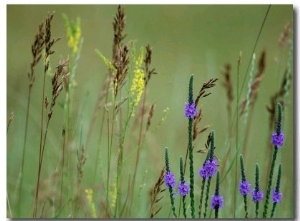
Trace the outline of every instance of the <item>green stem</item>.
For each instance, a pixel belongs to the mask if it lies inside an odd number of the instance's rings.
[[[238,149],[239,142],[238,144],[239,132],[239,96],[238,92],[239,90],[239,75],[241,60],[241,55],[238,60],[237,78],[236,87],[237,94],[236,107],[237,118],[236,121],[236,155],[237,155],[239,147]],[[233,203],[233,208],[234,214],[233,212],[234,219],[236,216],[236,200],[237,196],[236,192],[237,192],[233,187],[234,192],[233,193],[234,198]],[[235,164],[235,179],[234,184],[236,184],[238,183],[237,179],[238,180],[237,176],[238,170],[238,165],[237,158],[234,158]]]
[[[204,189],[206,180],[205,178],[202,179],[201,192],[200,196],[199,211],[199,218],[201,218],[201,210],[202,206],[203,198]]]
[[[41,110],[41,122],[40,137],[39,156],[38,171],[36,189],[35,200],[35,204],[33,214],[33,218],[36,218],[37,212],[39,192],[40,178],[42,162],[43,155],[42,154],[43,135],[44,119],[44,110],[45,92],[45,83],[47,68],[46,68],[49,64],[49,61],[47,61],[47,56],[46,54],[45,60],[45,64],[46,64],[44,72],[43,79],[42,95]]]
[[[278,150],[279,149],[275,148],[274,149],[272,160],[271,168],[269,176],[268,185],[266,193],[266,198],[264,206],[263,217],[264,218],[266,218],[267,214],[269,199],[271,188],[272,180],[274,171],[275,163],[277,155]]]
[[[192,218],[195,218],[194,198],[194,174],[193,159],[193,155],[192,136],[193,118],[188,118],[188,145],[189,155],[190,173],[190,198],[191,210],[191,214]],[[191,75],[189,83],[189,103],[190,105],[193,104],[193,75]]]
[[[208,180],[206,188],[206,192],[205,203],[204,207],[205,206],[204,214],[204,218],[206,218],[207,209],[208,205],[209,191],[210,190],[211,176]]]
[[[29,88],[27,104],[27,110],[26,114],[25,129],[24,140],[22,152],[22,159],[20,171],[19,175],[20,179],[20,184],[18,196],[18,217],[20,216],[21,202],[23,202],[22,199],[23,181],[23,175],[25,160],[25,151],[27,139],[28,123],[29,116],[30,110],[30,106],[31,94],[32,84],[29,84]],[[12,216],[11,218],[13,218]]]

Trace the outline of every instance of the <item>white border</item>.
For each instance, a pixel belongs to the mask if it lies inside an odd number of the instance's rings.
[[[6,218],[6,127],[7,123],[6,106],[6,100],[7,96],[6,91],[6,83],[7,85],[6,75],[7,71],[6,66],[7,55],[6,38],[6,34],[7,28],[5,28],[5,32],[1,31],[1,52],[3,56],[1,60],[1,68],[2,70],[0,91],[1,101],[4,103],[0,111],[1,115],[0,119],[2,142],[4,141],[4,145],[1,145],[0,176],[3,180],[1,182],[1,191],[0,210],[1,217]],[[101,4],[165,4],[233,4],[237,4],[237,2],[229,1],[195,1],[191,0],[179,1],[164,1],[160,0],[144,1],[123,1],[109,0],[111,1],[104,0],[98,1],[94,0],[78,1],[66,1],[52,0],[50,4]],[[241,4],[294,4],[294,12],[295,18],[294,22],[295,26],[295,42],[298,37],[299,23],[297,20],[297,15],[299,8],[299,3],[288,0],[283,2],[279,1],[266,2],[262,1],[246,0],[238,3]],[[0,18],[1,27],[6,27],[7,21],[6,22],[7,16],[6,14],[7,10],[7,4],[49,4],[49,2],[18,0],[14,0],[3,3],[1,2],[0,12],[1,20]],[[295,165],[297,166],[295,176],[295,183],[297,196],[295,209],[295,220],[298,220],[299,214],[298,215],[299,205],[299,183],[300,171],[298,167],[299,165],[299,156],[297,153]],[[299,117],[297,112],[299,111],[298,101],[295,105],[295,118],[297,121],[295,127],[297,133],[295,141],[295,151],[299,144]],[[294,75],[299,73],[299,65],[297,55],[294,59],[295,66]],[[298,87],[295,87],[295,102],[300,96]],[[299,49],[299,45],[296,41],[294,53],[296,56]],[[296,85],[300,86],[300,79],[298,76],[297,79]]]

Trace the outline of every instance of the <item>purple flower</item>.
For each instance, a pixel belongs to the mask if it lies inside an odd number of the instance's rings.
[[[174,174],[173,174],[169,171],[168,171],[165,176],[164,178],[165,180],[165,184],[167,188],[174,188],[175,186],[175,178]]]
[[[190,103],[186,103],[185,106],[185,116],[188,118],[194,118],[197,113],[197,110],[195,106],[195,103],[189,104]]]
[[[272,191],[272,203],[277,203],[281,202],[282,197],[282,193],[278,191],[278,193],[274,188]]]
[[[255,187],[252,191],[252,201],[257,203],[261,201],[262,200],[264,195],[262,191],[260,190],[256,191]]]
[[[214,209],[221,209],[223,207],[224,201],[222,196],[214,195],[213,197],[212,195],[211,202],[211,208]]]
[[[272,141],[273,145],[277,147],[278,148],[279,148],[283,145],[284,141],[284,133],[282,132],[281,131],[279,135],[276,134],[278,133],[272,133]]]
[[[250,184],[249,182],[245,180],[245,181],[240,182],[239,186],[239,190],[241,194],[241,195],[245,196],[249,193],[250,189]]]
[[[178,187],[179,194],[182,196],[184,196],[188,194],[190,189],[189,185],[187,183],[183,183],[181,181]]]
[[[216,174],[218,168],[216,167],[218,167],[216,158],[215,157],[212,161],[208,160],[205,162],[204,166],[200,169],[199,174],[202,177],[206,179],[210,178],[211,177],[215,174]]]

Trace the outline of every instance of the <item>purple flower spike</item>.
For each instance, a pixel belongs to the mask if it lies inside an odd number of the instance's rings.
[[[284,141],[284,133],[282,132],[281,131],[279,135],[276,134],[278,133],[272,133],[272,141],[273,145],[277,147],[278,148],[279,148],[283,145]]]
[[[205,162],[204,166],[200,169],[199,174],[202,177],[206,179],[210,178],[211,177],[216,174],[218,167],[216,158],[215,157],[212,161],[208,160]]]
[[[197,110],[195,106],[195,103],[189,104],[190,103],[186,103],[185,106],[185,116],[188,118],[194,118],[196,116],[197,112]]]
[[[252,201],[256,203],[260,202],[263,198],[264,195],[262,191],[260,190],[256,191],[255,187],[252,191]]]
[[[281,202],[282,197],[282,193],[278,191],[277,193],[275,189],[273,189],[272,192],[272,203],[277,203]]]
[[[221,209],[223,207],[224,201],[222,196],[214,195],[213,197],[212,195],[211,204],[211,208],[214,209]]]
[[[184,196],[188,194],[190,189],[189,185],[187,183],[183,183],[181,182],[178,187],[179,194],[182,196]]]
[[[168,171],[164,178],[165,180],[165,184],[167,188],[174,188],[176,183],[175,181],[175,177],[174,174],[173,174],[169,171]]]
[[[250,184],[249,182],[245,180],[245,181],[240,182],[239,186],[239,190],[241,194],[241,195],[245,196],[249,193],[250,189]]]

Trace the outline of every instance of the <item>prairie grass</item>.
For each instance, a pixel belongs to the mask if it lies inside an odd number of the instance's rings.
[[[108,6],[100,5],[66,6],[8,5],[7,104],[7,157],[7,217],[12,218],[231,218],[257,217],[294,218],[293,105],[293,11],[290,5],[266,6],[200,6]],[[246,197],[239,193],[239,183],[246,178],[251,184],[251,191],[261,189],[268,197],[259,202],[252,202],[251,194]],[[279,128],[285,133],[283,148],[274,147],[270,139],[273,132],[280,134]],[[271,194],[274,188],[284,194],[281,202],[273,203]],[[206,165],[216,163],[217,168],[213,176],[203,175]],[[17,42],[18,36],[22,36],[22,46]],[[22,13],[28,14],[29,18],[23,18]],[[179,181],[182,189],[178,191]]]

